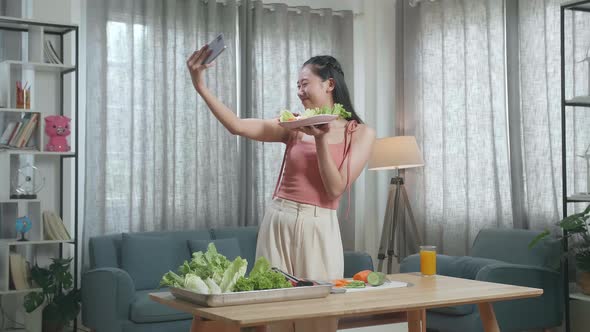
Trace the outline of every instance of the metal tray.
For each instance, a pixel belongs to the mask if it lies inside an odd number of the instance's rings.
[[[171,294],[177,298],[183,300],[196,304],[209,307],[229,306],[236,305],[260,303],[318,298],[322,298],[329,295],[332,287],[331,284],[319,285],[277,289],[237,292],[217,294],[199,294],[183,288],[170,287]]]

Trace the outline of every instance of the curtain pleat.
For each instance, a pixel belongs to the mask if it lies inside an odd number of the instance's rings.
[[[511,186],[507,112],[505,104],[505,68],[503,2],[496,0],[444,0],[433,2],[423,2],[417,7],[406,6],[405,10],[419,20],[405,20],[407,30],[415,33],[404,37],[416,39],[415,47],[409,51],[410,56],[405,59],[412,77],[411,85],[407,85],[404,91],[405,111],[412,113],[413,125],[406,129],[406,134],[414,134],[421,145],[425,161],[425,168],[411,171],[410,176],[416,183],[415,205],[414,210],[421,225],[426,243],[438,246],[441,252],[453,255],[466,254],[480,229],[488,227],[512,227]]]
[[[252,106],[240,110],[242,117],[274,118],[284,108],[296,109],[301,107],[296,95],[296,82],[299,68],[311,55],[330,54],[340,59],[347,75],[352,76],[352,13],[334,15],[330,10],[312,11],[305,6],[296,11],[283,5],[264,6],[256,1],[250,14],[252,19],[252,82],[238,83],[238,55],[236,48],[239,4],[233,0],[223,2],[192,0],[112,0],[108,1],[89,1],[86,15],[88,48],[87,71],[85,208],[83,234],[84,244],[92,236],[123,232],[194,229],[209,227],[256,225],[261,221],[265,206],[270,199],[278,173],[283,149],[282,143],[266,144],[252,142],[246,146],[252,151],[242,160],[239,141],[220,124],[194,90],[186,65],[186,59],[197,49],[210,41],[220,33],[224,34],[227,48],[206,73],[206,83],[216,96],[231,109],[238,112],[238,84],[253,84]],[[251,181],[244,181],[242,174],[249,176]]]

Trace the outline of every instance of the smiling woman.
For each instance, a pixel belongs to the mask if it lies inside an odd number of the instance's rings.
[[[313,280],[330,280],[343,278],[343,248],[336,211],[341,197],[359,175],[367,162],[375,136],[374,130],[364,125],[352,106],[342,70],[338,61],[333,56],[318,56],[310,58],[300,69],[297,94],[306,110],[337,110],[338,118],[322,125],[299,127],[288,129],[279,125],[278,119],[241,119],[218,99],[207,87],[204,81],[204,72],[214,64],[203,64],[211,52],[206,45],[189,57],[187,64],[195,89],[208,105],[212,114],[233,134],[264,142],[281,142],[287,145],[273,196],[273,202],[267,209],[259,231],[256,257],[265,257],[275,266],[295,276]],[[334,320],[322,320],[295,324],[296,331],[335,331],[338,323]],[[273,330],[292,330],[294,326],[275,326]]]

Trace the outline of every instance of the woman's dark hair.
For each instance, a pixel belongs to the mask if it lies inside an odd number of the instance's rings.
[[[344,74],[340,64],[334,57],[326,55],[315,56],[306,61],[302,66],[310,65],[312,72],[318,76],[324,81],[330,78],[334,79],[335,85],[333,92],[333,97],[334,103],[342,104],[345,110],[351,113],[352,117],[350,118],[355,120],[359,123],[364,123],[356,113],[350,99],[350,95],[344,78]]]

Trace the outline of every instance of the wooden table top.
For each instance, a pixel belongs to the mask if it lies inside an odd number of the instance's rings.
[[[316,318],[358,316],[413,310],[464,304],[472,304],[535,297],[543,294],[541,289],[485,282],[443,276],[423,277],[416,273],[387,275],[389,280],[409,283],[411,287],[396,288],[339,294],[330,294],[326,298],[220,307],[204,307],[177,299],[168,292],[151,293],[150,298],[157,302],[194,315],[212,320],[224,321],[244,327],[262,325],[271,322]]]

